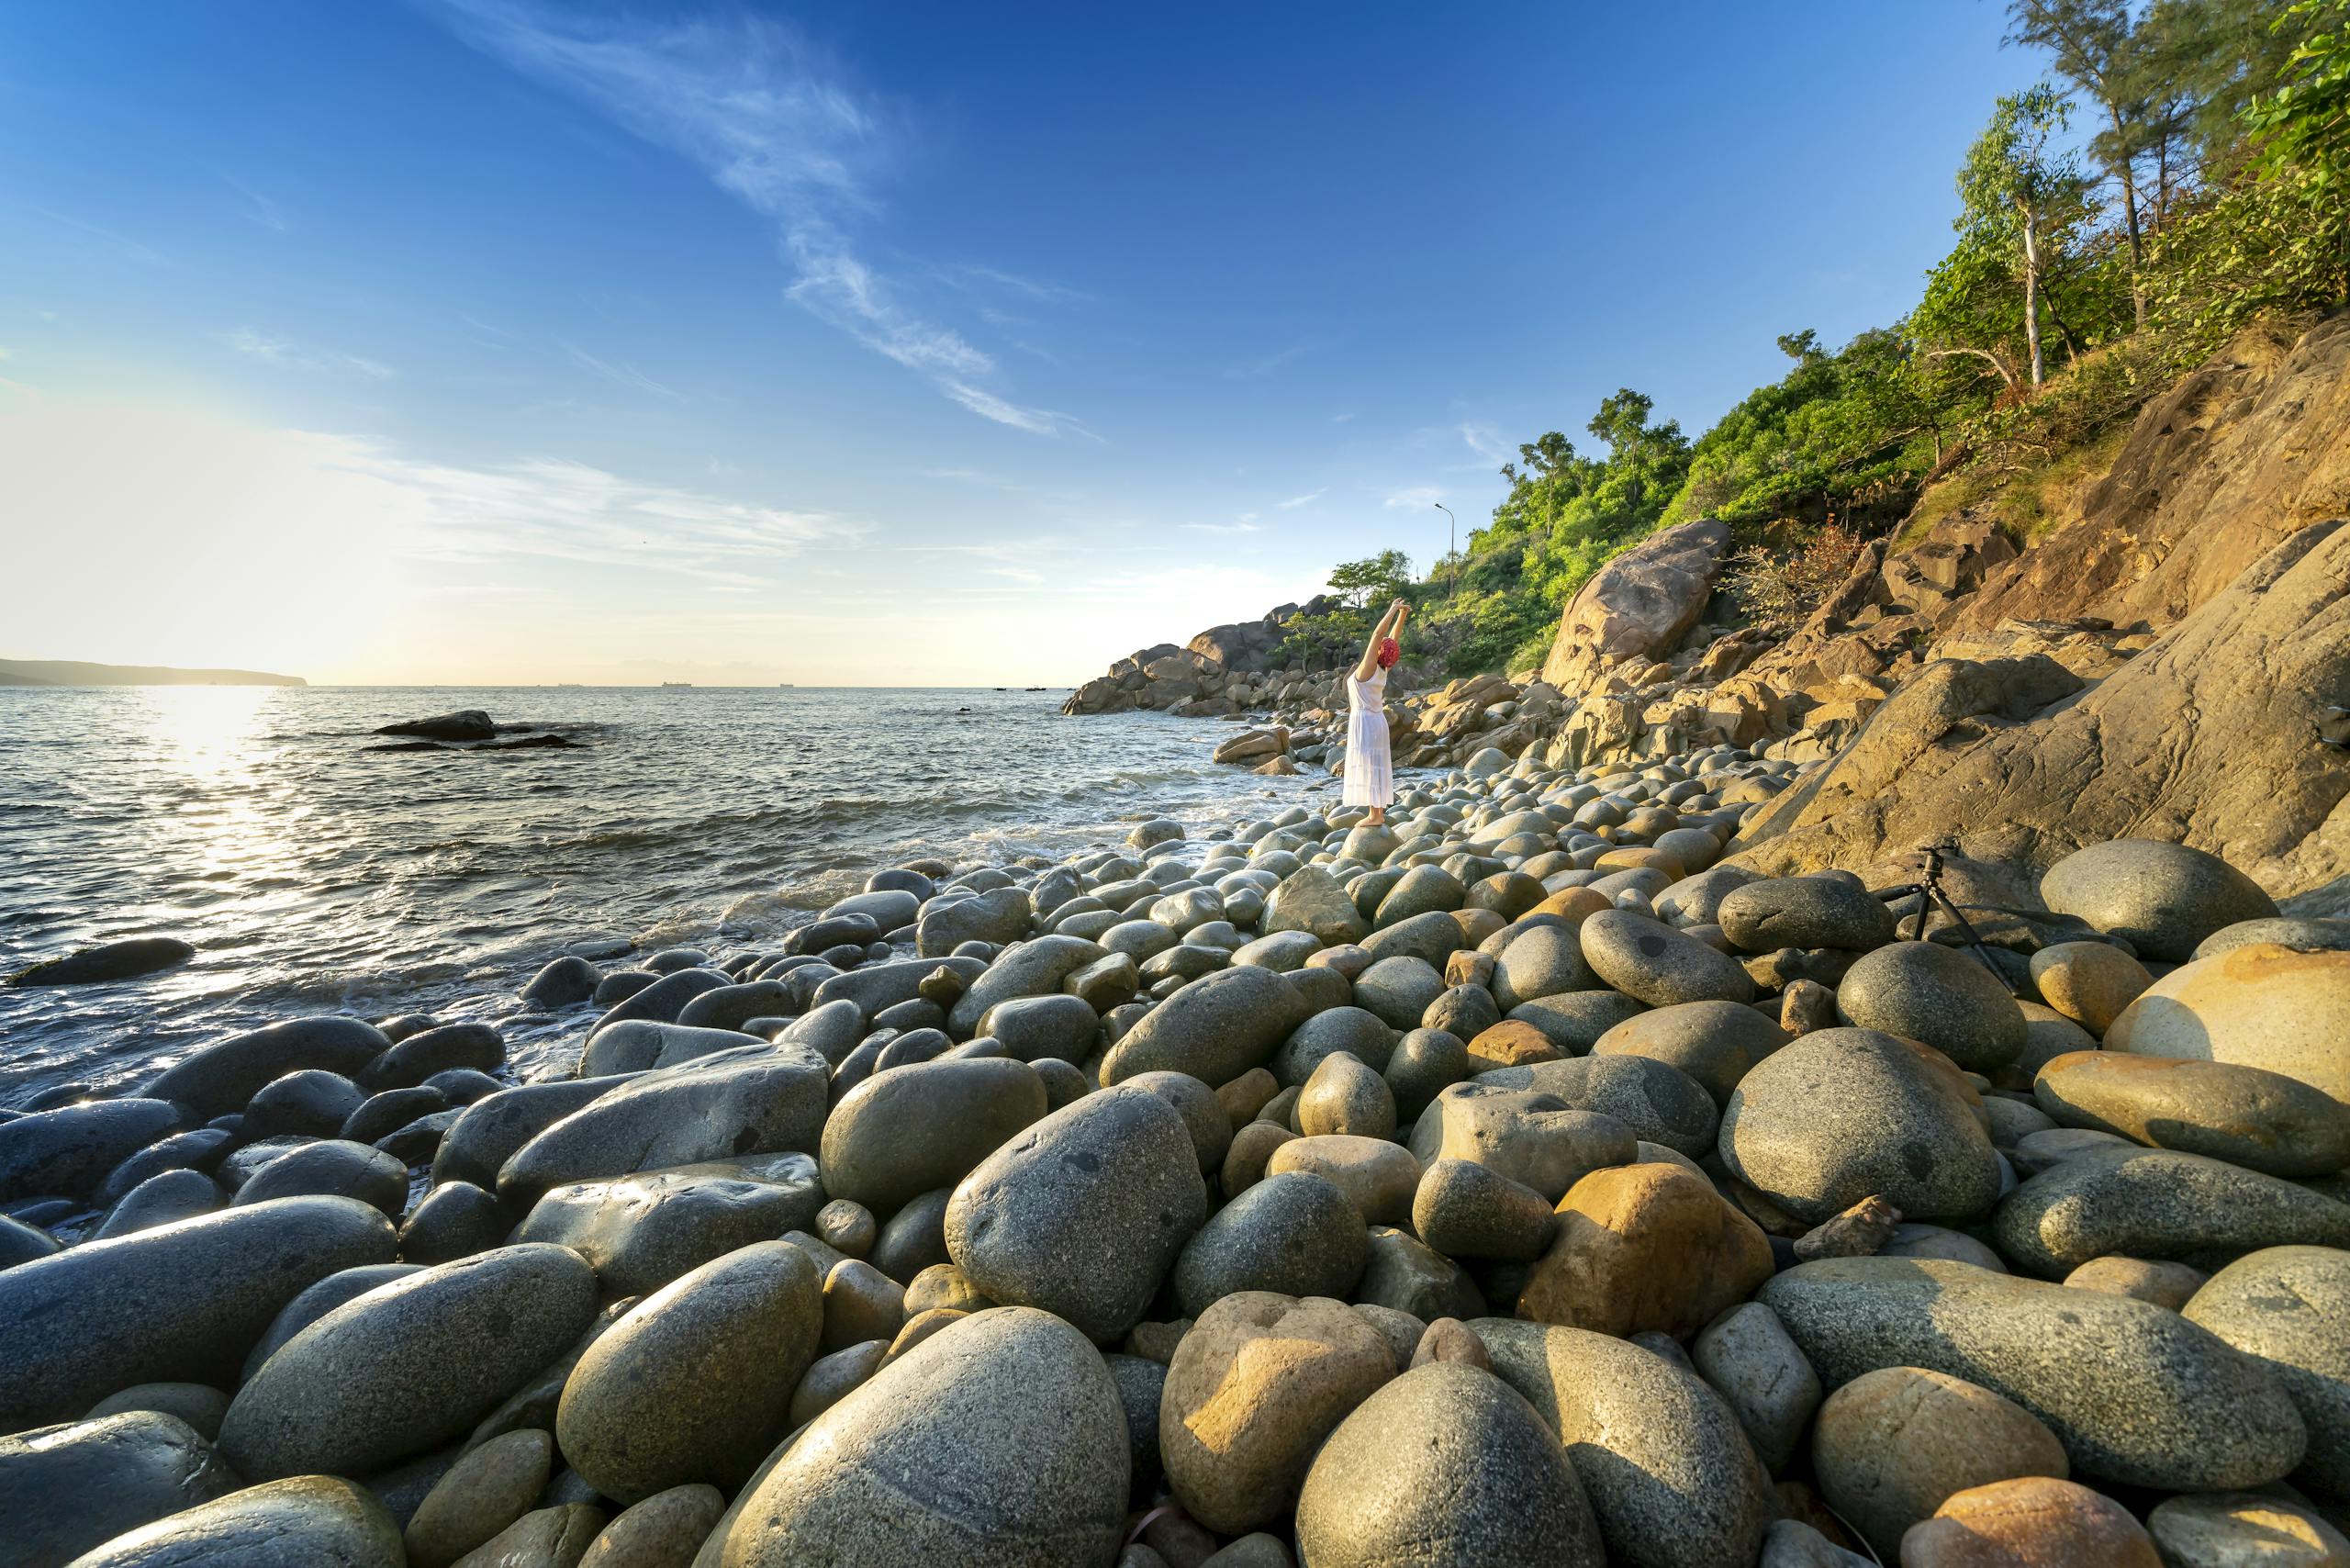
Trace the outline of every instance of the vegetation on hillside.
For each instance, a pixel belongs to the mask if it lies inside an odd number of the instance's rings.
[[[1606,398],[1584,427],[1593,446],[1545,432],[1500,470],[1510,489],[1463,549],[1416,579],[1400,551],[1339,566],[1330,581],[1345,606],[1292,625],[1298,652],[1359,640],[1372,607],[1402,593],[1418,608],[1404,637],[1408,655],[1453,674],[1540,664],[1565,601],[1610,556],[1661,526],[1706,516],[1730,523],[1742,551],[1734,575],[1755,621],[1786,624],[1836,585],[1832,566],[1905,518],[1927,482],[1949,476],[1969,495],[2034,481],[2108,440],[2143,404],[2258,315],[2350,300],[2350,0],[2009,0],[2010,42],[2043,54],[2053,76],[1999,99],[1956,174],[1955,240],[1906,318],[1830,350],[1807,330],[1777,340],[1793,364],[1780,380],[1754,390],[1694,441],[1629,386]]]

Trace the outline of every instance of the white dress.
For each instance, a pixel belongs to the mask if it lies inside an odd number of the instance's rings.
[[[1382,709],[1388,670],[1375,666],[1373,675],[1367,680],[1348,676],[1348,724],[1341,803],[1347,806],[1386,807],[1393,795],[1388,724]]]

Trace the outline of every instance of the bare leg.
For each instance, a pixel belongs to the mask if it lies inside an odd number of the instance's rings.
[[[1371,807],[1366,820],[1367,825],[1385,825],[1385,807]]]

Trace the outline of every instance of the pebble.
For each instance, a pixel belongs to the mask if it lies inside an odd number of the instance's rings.
[[[1752,1008],[1729,1002],[1705,1001],[1658,1008],[1631,1017],[1606,1031],[1592,1047],[1597,1056],[1627,1055],[1651,1058],[1677,1069],[1703,1087],[1718,1108],[1726,1105],[1732,1092],[1752,1067],[1788,1042],[1788,1033]]]
[[[1297,1123],[1304,1136],[1343,1135],[1390,1139],[1396,1130],[1396,1108],[1392,1092],[1381,1076],[1350,1054],[1339,1053],[1324,1058],[1303,1087],[1297,1105]]]
[[[2109,1254],[2081,1263],[2061,1282],[2068,1288],[2092,1290],[2127,1297],[2175,1310],[2181,1309],[2209,1278],[2204,1272],[2177,1262],[2152,1261]]]
[[[500,1194],[535,1194],[557,1184],[745,1155],[816,1148],[827,1115],[827,1074],[822,1058],[801,1047],[752,1044],[673,1067],[643,1072],[595,1097],[516,1149],[496,1176]]]
[[[725,1510],[725,1497],[714,1487],[694,1483],[666,1490],[631,1506],[611,1519],[580,1560],[577,1568],[687,1568]]]
[[[1958,1492],[2022,1476],[2067,1477],[2070,1470],[2065,1450],[2046,1426],[2020,1406],[1996,1393],[1948,1374],[1906,1365],[1870,1372],[1839,1387],[1819,1408],[1810,1447],[1813,1472],[1826,1501],[1887,1561],[1899,1556],[1903,1535]]]
[[[2083,941],[2049,945],[2031,955],[2029,971],[2043,1002],[2080,1025],[2092,1035],[2102,1036],[2115,1018],[2153,982],[2153,978],[2136,959],[2115,946],[2102,942]]]
[[[951,1187],[1013,1136],[1045,1117],[1048,1101],[1043,1080],[1024,1061],[983,1058],[936,1060],[883,1071],[859,1084],[842,1098],[822,1125],[820,1159],[826,1192],[864,1204],[878,1215],[892,1215],[911,1198],[938,1187]]]
[[[1105,1088],[1141,1072],[1164,1070],[1187,1072],[1213,1087],[1267,1063],[1281,1042],[1307,1016],[1301,997],[1282,975],[1259,968],[1236,968],[1220,970],[1189,984],[1150,1013],[1103,1056],[1100,1080]]]
[[[1158,1446],[1169,1487],[1191,1517],[1221,1534],[1239,1534],[1281,1519],[1292,1506],[1318,1446],[1361,1402],[1396,1375],[1398,1361],[1385,1339],[1357,1313],[1335,1300],[1250,1292],[1225,1296],[1196,1320],[1178,1347],[1168,1371],[1160,1409]]]
[[[1894,943],[1897,935],[1894,918],[1885,903],[1863,889],[1836,878],[1795,877],[1751,881],[1729,889],[1715,906],[1714,920],[1732,945],[1749,953],[1765,953],[1783,948],[1833,948],[1863,953]]]
[[[1556,1224],[1552,1203],[1540,1193],[1481,1163],[1462,1159],[1439,1159],[1425,1169],[1415,1193],[1411,1217],[1414,1230],[1426,1244],[1449,1258],[1531,1262],[1548,1249]]]
[[[829,1560],[877,1568],[1024,1568],[1041,1563],[1099,1563],[1114,1560],[1125,1532],[1131,1461],[1118,1388],[1102,1357],[1081,1333],[1046,1313],[1007,1307],[974,1314],[930,1338],[819,1416],[746,1491],[714,1540],[727,1568],[784,1568]]]
[[[554,1434],[568,1464],[602,1495],[631,1505],[676,1487],[705,1483],[731,1492],[740,1487],[781,1437],[792,1394],[815,1355],[825,1311],[815,1269],[800,1249],[778,1239],[747,1246],[696,1269],[642,1301],[586,1351],[564,1385]]]
[[[1393,1226],[1407,1221],[1421,1172],[1419,1163],[1407,1149],[1384,1139],[1346,1135],[1323,1135],[1288,1139],[1273,1148],[1265,1168],[1268,1176],[1288,1172],[1304,1172],[1318,1176],[1338,1190],[1367,1223]]]
[[[1317,1568],[1379,1568],[1404,1562],[1433,1568],[1474,1568],[1503,1562],[1560,1568],[1602,1568],[1606,1560],[1591,1507],[1561,1446],[1523,1396],[1486,1371],[1438,1361],[1407,1372],[1377,1390],[1341,1421],[1315,1456],[1298,1499],[1295,1528],[1301,1557]]]
[[[1750,1300],[1713,1319],[1692,1342],[1689,1356],[1698,1374],[1730,1404],[1757,1454],[1771,1473],[1781,1473],[1790,1462],[1823,1396],[1819,1379],[1769,1306]]]

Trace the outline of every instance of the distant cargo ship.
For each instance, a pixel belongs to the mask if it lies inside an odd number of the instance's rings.
[[[671,681],[665,681],[659,684],[665,689],[692,689],[693,683]]]

